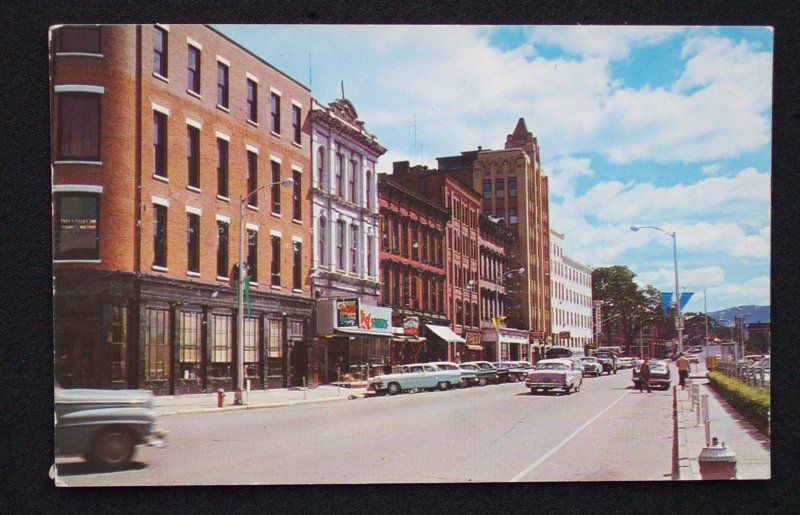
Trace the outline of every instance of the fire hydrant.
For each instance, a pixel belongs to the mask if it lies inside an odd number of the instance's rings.
[[[719,446],[718,440],[715,436],[712,440],[711,445],[704,448],[698,457],[698,463],[702,479],[736,479],[736,469],[737,463],[736,454],[730,449],[725,446],[724,442]]]
[[[221,387],[217,392],[217,401],[218,407],[223,407],[223,403],[225,395],[224,391]]]

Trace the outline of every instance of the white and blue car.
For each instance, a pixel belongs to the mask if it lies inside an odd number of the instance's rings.
[[[409,364],[402,367],[402,372],[382,375],[372,378],[367,390],[379,395],[387,394],[394,395],[404,392],[416,390],[431,390],[435,389],[444,390],[460,385],[462,373],[458,370],[442,370],[431,364]]]

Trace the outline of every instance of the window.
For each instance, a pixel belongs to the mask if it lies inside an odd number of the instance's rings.
[[[280,122],[280,96],[275,93],[271,93],[271,122],[272,124],[271,131],[279,135],[281,131]]]
[[[281,179],[280,164],[276,161],[271,161],[271,211],[276,214],[280,214],[281,208],[281,196],[280,183]]]
[[[229,71],[228,66],[223,63],[218,61],[217,64],[217,104],[222,107],[227,109],[229,106],[228,99],[229,101],[229,88],[228,77]]]
[[[155,27],[154,34],[153,61],[153,72],[163,77],[168,77],[168,35],[167,31],[159,27]]]
[[[218,219],[217,224],[217,277],[227,278],[229,274],[228,265],[228,229],[229,227],[227,223]]]
[[[517,224],[518,222],[518,217],[517,208],[515,207],[509,207],[508,210],[509,224]]]
[[[245,376],[258,376],[258,371],[257,364],[259,360],[258,357],[258,318],[254,317],[244,317],[243,347],[243,361],[245,365]]]
[[[498,208],[496,211],[496,217],[499,218],[505,219],[505,208]]]
[[[327,221],[324,216],[319,219],[319,255],[318,260],[321,265],[327,265],[326,240]]]
[[[337,223],[336,244],[337,250],[337,265],[339,268],[344,270],[344,249],[345,227],[345,222],[342,220],[338,220]]]
[[[300,144],[301,142],[301,108],[295,105],[292,106],[293,116],[293,134],[294,142]]]
[[[495,181],[496,193],[496,198],[500,199],[505,197],[505,183],[503,179],[498,179]]]
[[[367,268],[369,276],[375,276],[375,271],[373,261],[373,249],[374,239],[372,235],[367,235]]]
[[[167,178],[167,115],[158,111],[154,111],[154,171],[154,175]]]
[[[419,260],[419,228],[416,224],[412,224],[411,230],[412,236],[412,258],[415,260]]]
[[[211,360],[209,375],[217,377],[229,377],[231,372],[230,367],[232,360],[232,316],[228,314],[215,314],[211,315]]]
[[[100,27],[70,26],[65,26],[60,29],[57,34],[57,49],[58,53],[74,53],[101,54]]]
[[[153,204],[153,266],[167,267],[167,209],[164,205]]]
[[[257,241],[258,231],[251,229],[247,229],[247,265],[249,274],[251,281],[256,282],[258,281],[257,268]]]
[[[389,222],[385,216],[380,217],[381,241],[381,250],[385,251],[389,251]]]
[[[281,237],[273,235],[271,238],[271,285],[276,286],[281,286],[280,265],[281,256],[280,258],[281,246]]]
[[[323,187],[324,175],[325,153],[325,147],[320,147],[318,151],[317,172],[317,185],[321,190]]]
[[[163,309],[147,308],[145,312],[144,350],[145,374],[145,381],[162,380],[168,379],[170,371],[170,360],[169,337],[170,332],[169,321],[169,309]]]
[[[372,187],[371,189],[372,181],[372,171],[367,170],[365,178],[366,185],[365,186],[365,195],[366,197],[365,202],[367,209],[372,209]]]
[[[202,313],[196,312],[180,311],[177,318],[178,328],[177,334],[178,340],[180,371],[181,376],[185,379],[195,379],[200,373],[200,365],[202,357],[201,349],[202,329]]]
[[[218,157],[217,162],[217,194],[226,198],[228,197],[228,141],[218,137],[217,142]]]
[[[356,169],[357,165],[356,160],[350,160],[350,173],[348,177],[349,194],[348,197],[351,202],[356,203]]]
[[[516,179],[509,179],[508,182],[508,197],[511,198],[516,198],[517,196],[517,183]]]
[[[402,223],[402,232],[401,236],[402,240],[402,255],[409,258],[409,230],[408,223],[405,219]]]
[[[59,108],[58,131],[58,159],[64,159],[100,161],[100,95],[80,93],[58,93]]]
[[[293,241],[293,289],[302,289],[302,243],[298,241]]]
[[[257,123],[258,119],[257,102],[257,90],[258,84],[254,80],[247,78],[247,115],[249,120],[253,122]]]
[[[382,264],[381,266],[382,282],[382,302],[385,304],[390,304],[390,299],[389,286],[390,276],[388,266],[387,264]]]
[[[283,355],[283,347],[282,343],[283,337],[283,320],[269,320],[268,323],[269,328],[267,336],[267,356],[271,358],[281,358]]]
[[[247,191],[248,196],[247,201],[248,205],[255,207],[258,207],[258,195],[253,193],[258,189],[257,161],[259,156],[255,152],[247,151],[248,170]]]
[[[192,126],[187,126],[187,157],[188,179],[188,185],[196,188],[200,188],[200,130]]]
[[[357,270],[358,240],[359,235],[358,232],[358,225],[352,223],[351,227],[350,242],[350,271],[355,273]]]
[[[400,294],[399,296],[400,284],[400,274],[398,269],[393,270],[392,293],[392,297],[393,299],[392,304],[399,307],[399,303]]]
[[[302,196],[301,192],[302,180],[302,172],[293,169],[293,220],[302,220]]]
[[[55,212],[54,259],[61,260],[72,260],[85,259],[94,260],[99,259],[99,236],[98,227],[99,205],[99,195],[91,193],[56,193],[55,198]]]
[[[489,180],[484,180],[483,183],[483,198],[486,199],[491,199],[492,197],[492,182]]]
[[[201,81],[200,82],[201,64],[201,50],[189,44],[188,49],[187,84],[188,90],[199,95],[201,91],[200,87]]]
[[[336,194],[344,199],[343,180],[344,157],[342,153],[337,153],[337,160],[335,164],[336,188]]]
[[[399,251],[400,240],[399,237],[399,221],[395,216],[392,220],[392,251],[397,254]]]
[[[193,272],[199,272],[200,256],[200,216],[193,213],[187,213],[187,270]]]

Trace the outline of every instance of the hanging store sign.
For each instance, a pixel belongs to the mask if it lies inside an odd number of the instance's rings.
[[[405,335],[419,336],[419,317],[415,316],[406,316],[403,321],[403,331]]]
[[[337,301],[337,327],[360,327],[360,324],[358,316],[359,311],[358,306],[359,303],[357,299],[349,299],[347,300],[341,300]]]
[[[391,335],[392,331],[391,319],[392,313],[391,308],[368,305],[361,305],[359,311],[359,321],[357,327],[361,329],[383,332]]]
[[[570,337],[570,331],[562,331],[558,333],[559,338],[562,339],[569,339]]]
[[[544,337],[544,331],[531,330],[530,333],[531,337],[534,338],[540,338]]]
[[[481,345],[481,332],[473,330],[465,330],[465,335],[466,345]]]

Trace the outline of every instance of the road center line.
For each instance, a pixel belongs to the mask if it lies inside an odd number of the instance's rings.
[[[509,482],[517,482],[520,480],[532,471],[575,437],[601,416],[608,411],[625,397],[625,396],[633,390],[626,390],[621,396],[610,404],[604,409],[587,421],[566,438],[534,462],[521,472],[512,478]]]

